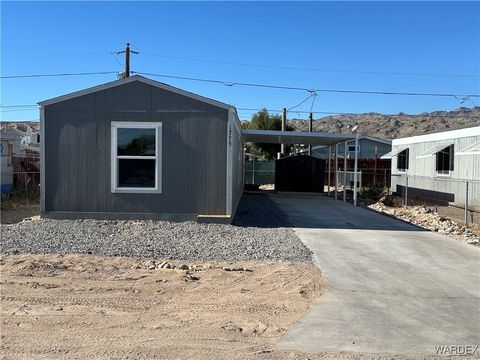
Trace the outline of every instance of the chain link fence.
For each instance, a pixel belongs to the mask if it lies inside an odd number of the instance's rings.
[[[446,176],[429,177],[404,174],[392,174],[390,191],[402,197],[403,201],[405,207],[421,204],[436,206],[442,212],[464,221],[467,226],[469,222],[480,223],[480,180],[463,179],[453,178]]]
[[[266,161],[250,160],[245,162],[245,184],[259,185],[274,184],[275,180],[275,161]]]
[[[400,196],[405,207],[419,205],[434,206],[439,214],[451,217],[466,223],[464,224],[475,223],[480,224],[480,180],[461,179],[453,178],[449,176],[439,176],[433,177],[404,174],[390,174],[385,171],[379,172],[359,171],[357,181],[357,189],[360,193],[374,186],[385,187],[387,195],[394,194]],[[354,172],[338,170],[332,174],[333,178],[330,184],[334,188],[336,181],[338,194],[337,198],[342,198],[344,189],[347,191],[347,198],[350,196],[348,192],[353,192],[354,186]]]

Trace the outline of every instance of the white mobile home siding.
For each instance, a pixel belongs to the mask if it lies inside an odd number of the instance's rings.
[[[469,128],[392,140],[392,151],[408,147],[409,151],[409,168],[404,172],[397,171],[397,161],[398,155],[392,158],[392,191],[403,194],[406,175],[408,179],[409,194],[419,194],[423,191],[422,197],[432,200],[444,200],[453,205],[464,206],[465,200],[466,181],[469,181],[469,204],[476,207],[480,207],[480,154],[460,155],[459,152],[468,146],[480,141],[480,127]],[[436,174],[436,155],[418,158],[436,144],[447,146],[453,143],[454,149],[454,170],[447,174]]]

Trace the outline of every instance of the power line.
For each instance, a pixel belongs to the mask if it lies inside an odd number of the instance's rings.
[[[151,53],[141,51],[141,55],[179,60],[208,63],[221,64],[239,66],[292,70],[320,72],[343,73],[351,73],[377,75],[409,76],[432,77],[451,77],[474,78],[479,78],[480,75],[472,74],[433,73],[409,72],[385,72],[377,71],[355,70],[349,70],[326,68],[318,68],[295,66],[258,64],[252,63],[236,62],[186,57]],[[5,59],[32,58],[65,57],[92,56],[106,55],[110,55],[112,52],[94,52],[90,53],[72,53],[54,54],[32,55],[27,55],[9,56],[3,58]]]
[[[317,96],[316,92],[313,92],[312,97],[313,95],[312,103],[310,108],[310,112],[311,114],[314,106],[314,104]]]
[[[348,116],[363,116],[374,115],[388,117],[428,117],[461,118],[478,118],[480,121],[480,115],[464,115],[442,114],[432,114],[428,113],[424,114],[392,114],[370,113],[351,113],[353,112],[346,113],[331,111],[312,111],[313,114],[333,115]],[[263,110],[265,108],[235,108],[239,111],[244,112],[244,111],[255,112]],[[292,113],[303,114],[309,114],[311,111],[297,110],[293,110]],[[283,111],[280,109],[265,109],[270,112],[280,113]]]
[[[32,108],[30,109],[11,109],[5,110],[1,109],[0,112],[17,112],[24,111],[22,112],[28,111],[32,111],[37,110]]]
[[[298,104],[294,106],[287,109],[287,113],[288,112],[302,105],[303,104],[313,96],[313,91],[308,97],[303,100]]]
[[[389,117],[437,117],[456,118],[460,117],[469,118],[480,118],[480,114],[478,115],[470,115],[438,114],[425,113],[417,114],[385,114],[373,112],[360,113],[350,112],[322,111],[291,110],[291,112],[299,114],[308,114],[311,112],[314,114],[333,115],[350,116],[356,116],[361,115],[365,116],[369,115],[373,115]],[[17,107],[18,108],[30,108],[28,109],[19,109],[18,111],[24,111],[33,110],[39,107],[37,104],[16,104],[14,105],[0,105],[0,108],[7,108],[3,111],[17,111]],[[282,109],[256,108],[248,108],[236,107],[236,110],[240,112],[256,112],[260,111],[264,109],[270,112],[282,113]],[[307,98],[302,101],[302,103],[306,102],[312,95]],[[293,106],[289,111],[294,108]]]
[[[197,78],[164,74],[141,72],[132,72],[132,73],[149,76],[162,77],[186,80],[221,84],[229,87],[238,86],[269,88],[287,90],[306,91],[310,93],[315,92],[340,93],[358,94],[381,95],[419,96],[451,97],[480,97],[480,94],[469,94],[435,93],[405,92],[379,91],[350,90],[330,89],[315,89],[317,88],[310,89],[302,87],[281,86],[279,85],[256,83],[232,82],[213,79]]]
[[[27,107],[38,107],[37,105],[33,104],[28,104],[24,105],[0,105],[0,108],[17,108],[22,107],[20,108]]]
[[[245,86],[267,88],[271,88],[287,90],[292,90],[305,91],[309,92],[313,90],[310,89],[299,87],[282,86],[278,85],[261,84],[249,83],[237,82],[233,82],[211,79],[197,78],[181,76],[162,74],[151,73],[141,72],[137,72],[131,71],[133,73],[141,75],[161,77],[178,79],[195,81],[212,83],[216,83],[224,85],[228,87],[232,87],[237,85],[240,86]]]
[[[71,73],[67,73],[45,74],[36,74],[20,75],[16,75],[0,76],[0,79],[9,79],[28,78],[49,77],[75,76],[80,76],[101,75],[116,74],[119,72],[115,71],[105,71],[103,72],[91,72]]]
[[[59,57],[69,57],[88,56],[108,55],[110,53],[108,52],[96,52],[94,53],[82,53],[54,54],[34,55],[28,55],[8,56],[2,58],[5,59],[11,59],[30,58],[38,58]]]
[[[204,82],[221,84],[228,87],[239,86],[267,88],[286,90],[305,91],[310,93],[315,92],[339,93],[356,94],[381,95],[419,96],[444,97],[452,97],[456,98],[461,97],[467,98],[476,97],[480,98],[480,94],[463,94],[441,93],[400,92],[384,91],[347,90],[335,89],[310,89],[303,87],[297,87],[257,83],[233,82],[213,79],[199,78],[154,73],[140,72],[130,72],[141,75],[160,77],[179,79],[184,80]],[[34,78],[43,77],[81,76],[117,74],[117,71],[107,71],[103,72],[64,73],[54,74],[40,74],[18,75],[0,76],[0,79]]]
[[[278,65],[271,65],[247,63],[234,62],[205,59],[186,57],[140,52],[143,55],[158,57],[181,60],[193,61],[199,62],[221,64],[252,67],[278,69],[295,70],[308,71],[342,73],[352,73],[376,75],[414,76],[418,76],[433,77],[437,76],[446,77],[464,77],[479,78],[479,75],[463,74],[428,73],[391,72],[369,71],[350,70],[330,69],[325,69],[305,67],[301,67]]]

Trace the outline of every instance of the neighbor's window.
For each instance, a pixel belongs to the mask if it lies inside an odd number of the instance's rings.
[[[348,145],[348,152],[354,153],[355,151],[355,145]],[[359,154],[360,150],[360,145],[358,145],[357,151]]]
[[[397,170],[403,172],[405,172],[409,167],[409,149],[406,149],[402,151],[397,155]]]
[[[436,172],[439,174],[449,174],[449,172],[454,170],[454,145],[451,145],[436,153]]]
[[[160,180],[161,168],[161,123],[132,123],[114,122],[111,127],[112,135],[112,192],[161,192]]]

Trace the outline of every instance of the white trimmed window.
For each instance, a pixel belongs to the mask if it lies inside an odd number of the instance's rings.
[[[162,124],[151,122],[111,122],[111,191],[117,193],[161,193],[161,150]]]

